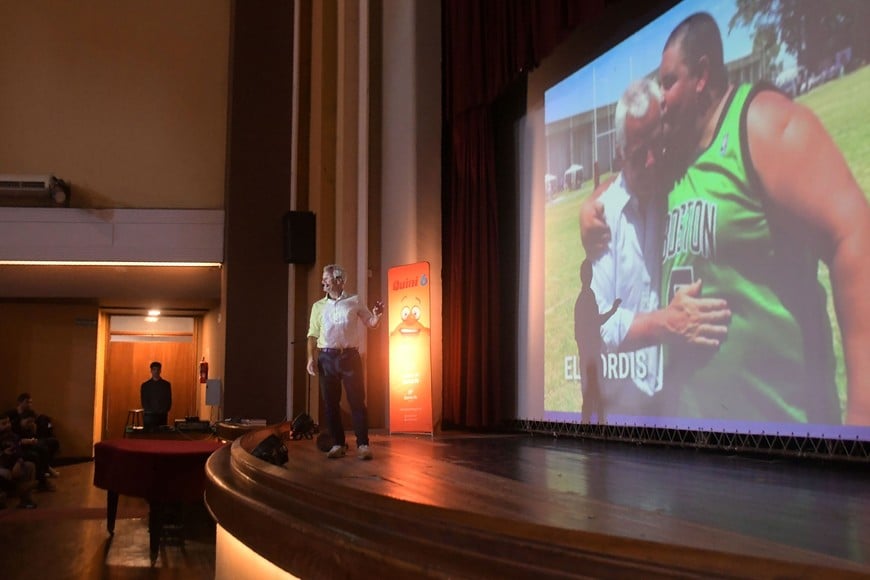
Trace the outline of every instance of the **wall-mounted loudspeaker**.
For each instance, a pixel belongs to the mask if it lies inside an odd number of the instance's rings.
[[[290,211],[285,214],[284,221],[284,256],[285,262],[293,264],[314,264],[316,254],[316,230],[315,213],[307,211]]]

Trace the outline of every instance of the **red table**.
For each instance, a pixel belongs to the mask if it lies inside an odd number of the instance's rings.
[[[162,528],[162,505],[180,502],[196,502],[202,499],[205,481],[205,464],[209,456],[225,443],[215,440],[123,439],[98,442],[94,448],[94,486],[107,490],[107,528],[110,534],[114,533],[119,494],[145,498],[149,503],[150,554],[152,562],[156,560]]]

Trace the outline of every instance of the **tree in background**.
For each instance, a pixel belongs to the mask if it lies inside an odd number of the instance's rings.
[[[865,0],[736,0],[736,11],[729,23],[729,31],[740,25],[754,29],[754,41],[756,50],[775,43],[784,46],[786,51],[796,57],[798,64],[812,73],[838,64],[836,55],[845,51],[850,52],[849,67],[853,68],[866,61],[868,53],[868,35],[865,28],[870,22],[870,3]]]

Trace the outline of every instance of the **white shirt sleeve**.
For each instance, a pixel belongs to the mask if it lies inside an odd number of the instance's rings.
[[[612,248],[614,244],[611,241],[611,246],[593,265],[593,279],[591,285],[596,297],[599,313],[605,313],[610,310],[617,297],[616,280],[616,267]],[[600,331],[602,340],[607,350],[612,352],[618,350],[626,335],[634,319],[634,312],[626,308],[620,307],[612,317],[600,327]]]
[[[622,210],[624,206],[624,197],[620,198],[608,189],[602,196],[601,200],[605,208],[605,217],[611,230],[611,240],[607,250],[593,263],[593,278],[591,286],[595,294],[600,314],[608,312],[617,298],[626,299],[619,295],[618,280],[619,276],[616,250],[622,243],[620,239]],[[611,352],[617,351],[625,338],[632,323],[635,315],[633,311],[621,306],[616,312],[600,329],[601,337],[606,349]],[[615,188],[621,184],[621,178],[610,187]],[[624,192],[620,192],[623,197]]]

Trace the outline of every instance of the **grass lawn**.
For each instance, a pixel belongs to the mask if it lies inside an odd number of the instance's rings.
[[[867,95],[870,90],[870,67],[866,66],[843,78],[824,84],[796,100],[805,105],[815,112],[841,150],[856,180],[867,197],[870,192],[870,112]],[[828,296],[828,311],[834,331],[834,342],[837,365],[837,384],[841,402],[845,403],[846,391],[845,365],[843,360],[842,341],[831,295],[831,285],[826,264],[820,264],[820,279]]]

